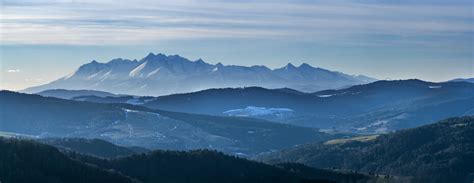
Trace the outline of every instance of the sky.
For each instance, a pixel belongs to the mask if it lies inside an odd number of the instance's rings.
[[[168,1],[136,0],[132,1],[118,0],[27,0],[0,0],[0,89],[16,90],[47,83],[73,72],[79,66],[94,60],[105,62],[115,58],[141,59],[151,52],[173,55],[177,54],[192,60],[200,59],[213,64],[220,62],[226,65],[265,65],[271,68],[281,67],[290,62],[297,66],[302,63],[350,74],[361,74],[381,79],[405,79],[416,78],[431,81],[444,81],[456,78],[474,77],[474,1],[468,0],[451,1],[439,0],[333,0],[329,1],[313,0],[269,0],[265,1],[235,0],[176,0]]]

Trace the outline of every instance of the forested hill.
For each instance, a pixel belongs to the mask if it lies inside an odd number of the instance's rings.
[[[67,152],[71,152],[71,151],[92,156],[111,159],[112,158],[117,158],[139,153],[144,153],[150,151],[144,148],[138,147],[127,147],[119,146],[104,140],[98,139],[71,138],[46,138],[37,140],[41,142],[55,147],[63,151]]]
[[[292,147],[296,145],[318,141],[322,141],[332,137],[332,135],[320,132],[317,129],[277,123],[260,119],[189,114],[149,109],[141,106],[126,104],[106,104],[67,100],[49,97],[45,97],[8,91],[0,91],[0,114],[1,118],[0,131],[35,136],[42,138],[71,137],[87,138],[91,139],[96,138],[109,141],[124,146],[137,146],[154,149],[187,150],[205,148],[210,148],[225,152],[250,156],[264,152]]]
[[[23,140],[0,138],[0,181],[3,183],[29,183],[33,182],[56,183],[75,183],[98,182],[104,182],[125,183],[134,182],[131,178],[116,172],[104,170],[95,166],[88,165],[71,159],[53,147],[35,142],[31,141]]]
[[[414,177],[413,182],[461,182],[473,179],[474,167],[474,117],[461,117],[459,118],[450,118],[434,124],[397,132],[390,134],[378,136],[375,140],[365,142],[355,141],[341,141],[338,143],[318,143],[296,147],[269,155],[261,159],[270,162],[297,162],[320,168],[327,168],[332,167],[340,169],[349,169],[357,171],[378,174]]]
[[[282,165],[274,166],[226,155],[220,152],[207,150],[183,151],[155,151],[145,154],[141,153],[126,157],[114,159],[102,159],[69,151],[62,153],[55,148],[45,144],[24,140],[0,138],[0,182],[5,183],[40,182],[53,182],[57,183],[68,182],[92,183],[99,182],[142,182],[146,183],[163,182],[183,183],[188,182],[198,183],[203,182],[217,182],[221,183],[230,182],[243,182],[248,183],[273,182],[291,183],[308,182],[354,182],[372,180],[369,176],[351,173],[342,173],[326,170],[315,169],[301,165]]]
[[[227,155],[216,151],[206,150],[195,150],[191,151],[156,151],[146,154],[138,154],[118,159],[106,160],[101,160],[82,155],[70,156],[88,164],[94,164],[105,169],[113,169],[135,178],[144,182],[192,182],[196,183],[219,182],[233,182],[252,183],[269,182],[273,183],[322,182],[363,182],[373,180],[370,176],[353,173],[343,173],[327,170],[317,169],[298,164],[281,164],[274,166],[261,163]]]

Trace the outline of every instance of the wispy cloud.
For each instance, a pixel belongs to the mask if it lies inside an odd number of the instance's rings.
[[[16,69],[10,69],[5,72],[9,73],[18,73],[22,70]]]
[[[43,78],[27,78],[23,80],[26,82],[38,82],[43,81]]]
[[[385,35],[362,40],[368,43],[389,41],[416,44],[425,42],[443,44],[450,44],[449,40],[464,40],[467,45],[469,40],[459,38],[467,35],[472,38],[474,27],[472,7],[461,4],[401,4],[347,2],[331,1],[300,2],[296,3],[284,1],[276,2],[270,1],[244,2],[184,0],[180,1],[117,1],[109,0],[97,2],[89,0],[71,1],[58,0],[53,2],[39,1],[3,1],[0,26],[2,42],[6,44],[70,44],[74,45],[131,44],[140,44],[169,39],[233,38],[311,40],[336,43],[361,42],[359,38],[374,35]],[[401,38],[386,40],[383,36],[395,36]],[[427,41],[426,36],[432,36]]]

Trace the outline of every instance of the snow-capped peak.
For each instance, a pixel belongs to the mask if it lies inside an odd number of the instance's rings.
[[[190,92],[199,89],[233,87],[257,86],[271,88],[280,88],[287,87],[307,92],[312,92],[325,89],[331,89],[358,84],[362,84],[367,83],[368,78],[360,76],[356,77],[336,72],[313,67],[305,62],[297,67],[290,63],[283,67],[276,69],[270,69],[265,66],[253,66],[249,67],[234,65],[225,65],[220,62],[214,65],[206,63],[203,59],[199,59],[192,61],[178,55],[170,55],[149,53],[147,56],[138,61],[119,58],[110,61],[106,63],[100,63],[95,60],[87,64],[83,65],[72,74],[66,76],[50,84],[41,86],[42,91],[49,88],[80,89],[93,89],[114,92],[118,90],[126,94],[143,95],[160,95],[176,93]]]

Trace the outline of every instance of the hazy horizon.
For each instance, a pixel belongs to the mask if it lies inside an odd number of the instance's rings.
[[[226,65],[264,65],[270,68],[278,68],[290,63],[297,65],[307,63],[313,66],[355,75],[364,75],[380,79],[410,79],[415,78],[430,81],[444,81],[456,78],[465,78],[474,77],[473,35],[474,25],[471,1],[419,1],[415,2],[407,0],[395,1],[295,1],[198,1],[192,0],[155,2],[144,0],[134,2],[118,1],[113,0],[97,2],[87,0],[71,1],[60,0],[49,2],[39,0],[31,1],[8,1],[1,1],[0,89],[17,90],[50,82],[71,73],[81,65],[94,60],[106,62],[115,58],[140,59],[144,57],[150,52],[171,55],[177,54],[194,61],[200,58],[209,63],[214,64],[220,62]]]

